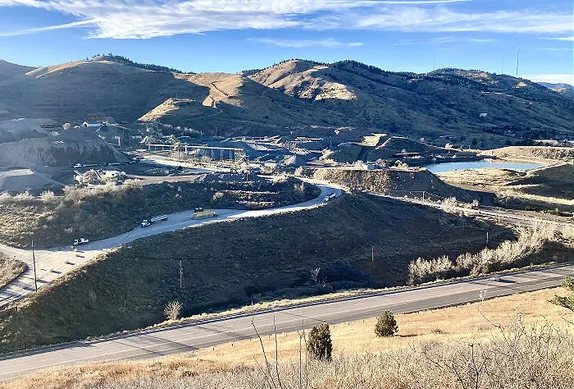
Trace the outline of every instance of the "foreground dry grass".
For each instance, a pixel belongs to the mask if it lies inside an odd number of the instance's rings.
[[[452,372],[449,362],[453,357],[470,359],[469,346],[476,347],[477,355],[490,363],[501,357],[494,350],[508,346],[510,332],[503,334],[496,325],[507,325],[513,321],[516,314],[520,314],[522,324],[511,335],[520,337],[522,349],[512,350],[518,354],[509,362],[516,363],[518,358],[531,358],[520,362],[523,368],[537,366],[545,371],[541,388],[566,388],[574,382],[569,365],[572,361],[571,335],[564,333],[574,318],[571,312],[547,302],[556,294],[565,295],[564,289],[557,288],[484,301],[480,303],[410,314],[396,315],[399,326],[399,336],[391,338],[376,338],[373,331],[375,319],[331,326],[334,349],[334,363],[329,365],[304,362],[308,372],[304,375],[311,381],[304,387],[323,388],[347,387],[360,388],[455,388],[456,382],[447,374],[439,374],[442,368]],[[44,388],[49,389],[80,388],[125,389],[191,388],[270,387],[261,368],[264,363],[259,343],[256,339],[232,343],[186,355],[172,356],[143,361],[111,363],[52,370],[32,375],[0,387],[4,389]],[[280,369],[282,376],[286,381],[285,388],[298,387],[299,338],[297,333],[280,334],[278,341]],[[536,339],[545,339],[548,353],[563,350],[562,354],[539,360],[529,351]],[[501,382],[496,386],[490,381],[483,382],[481,388],[524,388],[530,386],[520,386],[519,380],[511,387],[513,377],[506,377],[506,384],[500,379],[511,373],[500,371],[492,377]],[[400,378],[409,376],[412,382],[418,375],[418,369],[428,369],[427,382],[417,381],[408,385]],[[274,361],[274,340],[267,336],[263,341],[271,361]],[[531,326],[537,326],[537,331],[525,331]],[[444,367],[438,367],[429,361],[431,359]],[[552,381],[561,376],[565,381]],[[552,326],[556,331],[548,329],[547,325]]]

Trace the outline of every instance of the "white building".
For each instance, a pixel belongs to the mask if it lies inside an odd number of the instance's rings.
[[[103,125],[99,122],[87,122],[87,121],[82,123],[82,127],[87,128],[98,128],[102,126]]]

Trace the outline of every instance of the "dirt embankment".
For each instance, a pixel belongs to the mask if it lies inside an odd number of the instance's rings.
[[[407,281],[409,261],[421,256],[459,255],[467,251],[475,252],[484,248],[484,235],[489,231],[493,247],[513,235],[508,230],[468,218],[460,217],[425,207],[367,195],[341,197],[327,205],[306,211],[206,225],[136,241],[121,250],[108,254],[105,260],[93,262],[62,280],[41,290],[8,316],[0,319],[0,352],[41,344],[59,342],[150,325],[163,320],[163,311],[168,301],[182,301],[184,315],[204,312],[210,309],[247,304],[254,301],[297,297],[368,285],[387,286],[403,284]],[[182,260],[186,288],[179,289],[179,266]],[[371,247],[376,253],[374,267],[371,261]]]
[[[562,147],[523,146],[510,146],[498,149],[488,150],[482,153],[483,155],[494,156],[498,158],[515,160],[519,160],[541,162],[549,162],[554,163],[557,161],[569,162],[574,161],[574,148]]]
[[[432,173],[425,169],[391,169],[369,170],[326,168],[315,169],[312,178],[331,182],[345,186],[351,189],[381,193],[396,196],[422,197],[424,191],[425,197],[437,199],[444,198],[455,197],[460,201],[470,201],[481,197],[476,193],[454,187],[445,183]]]

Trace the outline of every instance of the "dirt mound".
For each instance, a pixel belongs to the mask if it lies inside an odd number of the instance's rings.
[[[35,120],[23,118],[11,120],[0,121],[0,143],[10,142],[28,138],[35,138],[48,136],[48,134]]]
[[[374,161],[378,159],[393,159],[396,155],[404,152],[409,153],[419,153],[422,155],[428,155],[432,154],[436,155],[441,154],[450,154],[454,153],[450,150],[429,145],[403,137],[390,137],[368,154],[368,159]]]
[[[36,194],[46,190],[57,190],[62,189],[63,185],[55,181],[46,175],[34,171],[30,169],[24,169],[4,170],[0,169],[0,193],[8,193],[12,194],[26,192]]]
[[[87,131],[79,130],[69,130],[57,136],[24,139],[19,141],[0,144],[0,167],[17,167],[42,168],[46,166],[53,167],[70,167],[77,163],[90,164],[109,162],[127,162],[127,157],[122,154],[103,140]]]
[[[443,198],[455,197],[460,201],[471,201],[476,198],[479,199],[479,195],[449,185],[445,183],[432,173],[425,169],[410,170],[392,169],[368,170],[329,168],[321,168],[314,171],[313,178],[328,181],[348,187],[352,189],[376,192],[396,196],[411,196],[422,197],[422,192],[425,191],[425,197],[438,199]]]

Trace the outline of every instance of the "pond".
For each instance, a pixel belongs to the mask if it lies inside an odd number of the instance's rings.
[[[494,168],[498,168],[514,170],[527,170],[537,168],[542,166],[541,164],[531,163],[509,162],[504,162],[502,161],[498,162],[487,160],[481,160],[483,161],[460,162],[448,162],[432,164],[424,166],[432,173],[440,173],[460,170],[471,169]]]

